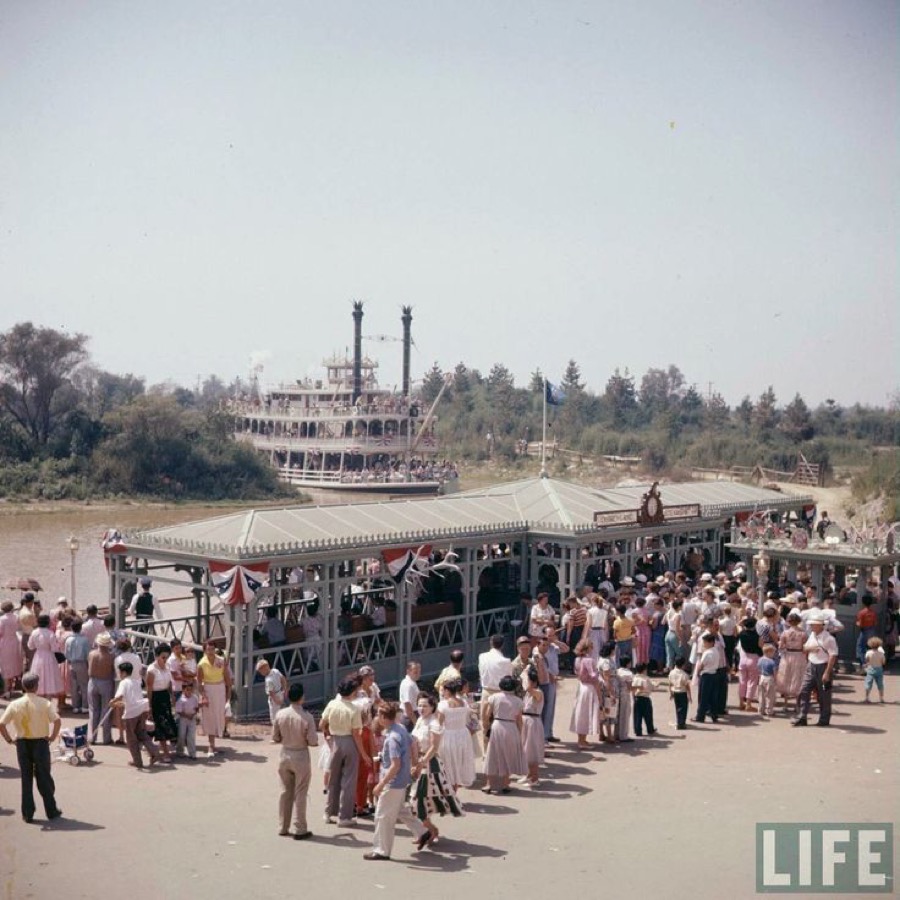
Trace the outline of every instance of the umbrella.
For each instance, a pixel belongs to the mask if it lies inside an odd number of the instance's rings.
[[[33,578],[20,577],[11,579],[5,582],[3,586],[7,590],[29,591],[38,592],[42,590],[41,586],[37,580]]]

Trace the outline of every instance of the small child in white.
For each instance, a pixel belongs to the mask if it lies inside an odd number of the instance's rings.
[[[865,702],[870,703],[870,695],[873,684],[878,688],[880,703],[884,704],[884,676],[883,672],[885,663],[886,655],[882,645],[882,640],[877,637],[872,637],[867,641],[868,650],[865,655]]]
[[[288,688],[287,680],[279,670],[271,667],[265,659],[260,659],[256,666],[256,670],[259,676],[263,678],[269,708],[270,722],[274,724],[275,717],[278,711],[283,707]]]
[[[175,708],[178,724],[178,735],[176,749],[176,756],[184,757],[186,747],[189,758],[196,759],[196,725],[199,706],[199,699],[194,693],[193,683],[185,681],[181,695],[176,702]]]
[[[774,644],[766,644],[763,648],[763,656],[758,662],[759,680],[759,687],[758,691],[760,716],[764,718],[775,714],[775,708],[777,693],[776,677],[778,668],[778,664],[774,657],[776,648]]]
[[[674,666],[668,676],[670,695],[674,702],[676,714],[676,726],[678,730],[685,730],[687,726],[687,718],[689,706],[691,699],[691,680],[686,671],[687,662],[683,656],[677,656],[674,661]]]

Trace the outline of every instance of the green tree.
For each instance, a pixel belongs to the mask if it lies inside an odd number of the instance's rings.
[[[421,392],[423,401],[427,406],[434,402],[441,390],[444,384],[444,374],[436,361],[423,380]]]
[[[541,394],[544,390],[545,378],[540,368],[538,368],[530,375],[529,389],[532,393]]]
[[[643,376],[638,394],[640,404],[648,419],[657,413],[668,408],[677,400],[685,382],[683,375],[676,365],[669,365],[668,369],[651,368]]]
[[[678,404],[679,410],[679,416],[683,424],[688,427],[699,426],[702,420],[704,404],[702,398],[697,391],[692,385],[679,400]]]
[[[81,404],[92,418],[99,420],[110,411],[127,404],[143,394],[145,390],[144,380],[131,374],[121,376],[100,369],[89,364],[80,367],[73,376],[72,381],[81,398]]]
[[[713,393],[709,398],[705,405],[704,420],[704,424],[707,429],[715,431],[721,431],[727,427],[729,419],[729,408],[723,397],[718,393]]]
[[[809,408],[798,392],[792,401],[784,409],[781,417],[780,428],[789,440],[796,442],[809,440],[813,435],[814,431]]]
[[[36,327],[30,322],[24,322],[0,335],[0,407],[21,427],[35,447],[42,448],[46,446],[58,421],[72,407],[61,400],[62,389],[70,385],[73,373],[87,358],[86,346],[88,338],[83,334],[67,335],[50,328]]]
[[[749,395],[745,395],[741,402],[735,410],[735,415],[738,422],[746,428],[749,428],[752,422],[754,413],[754,407]]]
[[[768,439],[778,424],[778,417],[775,392],[771,384],[760,396],[753,410],[752,423],[763,439]]]
[[[465,393],[471,390],[472,384],[469,371],[461,361],[454,369],[452,387],[455,393]]]
[[[637,403],[634,379],[630,374],[627,367],[623,375],[617,367],[613,374],[608,380],[604,395],[604,399],[615,423],[620,424],[630,423],[633,413],[637,407]]]
[[[574,359],[569,359],[562,381],[562,386],[567,394],[583,391],[584,385],[581,380],[581,374],[580,369],[577,363]]]

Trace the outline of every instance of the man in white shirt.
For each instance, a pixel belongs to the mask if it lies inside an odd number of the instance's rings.
[[[815,690],[819,701],[819,719],[816,724],[823,728],[830,724],[832,701],[833,671],[838,658],[838,651],[836,639],[825,630],[826,618],[822,611],[816,610],[814,615],[810,615],[807,620],[810,628],[810,635],[803,648],[807,655],[808,665],[797,700],[796,713],[792,721],[793,726],[806,726],[812,691]]]
[[[417,702],[420,691],[417,682],[421,672],[421,667],[418,662],[409,661],[406,668],[406,675],[400,684],[398,694],[401,723],[411,732],[417,717]]]
[[[597,594],[592,596],[594,601],[587,611],[587,624],[592,645],[591,655],[595,662],[599,659],[599,654],[604,645],[609,641],[609,618],[608,609],[601,594]]]
[[[160,761],[160,756],[148,734],[145,725],[146,716],[149,710],[149,702],[144,698],[139,679],[135,680],[132,663],[127,660],[121,662],[117,661],[117,669],[121,678],[112,705],[122,709],[123,723],[127,745],[132,757],[132,764],[139,769],[144,769],[141,753],[142,746],[146,749],[150,757],[150,767]]]
[[[97,605],[90,604],[85,608],[86,617],[82,624],[82,635],[88,639],[92,648],[93,648],[97,636],[105,630],[104,622],[99,618]]]
[[[500,680],[504,677],[512,675],[512,662],[502,654],[504,639],[502,635],[495,634],[490,639],[491,649],[479,655],[478,662],[479,677],[483,695],[496,693],[499,689]]]
[[[512,676],[512,661],[503,655],[502,650],[504,639],[502,635],[496,634],[490,638],[491,649],[479,655],[478,662],[479,679],[481,686],[481,707],[480,714],[483,722],[484,716],[484,709],[488,697],[498,692],[501,679],[506,676]]]
[[[689,628],[695,624],[700,615],[701,606],[699,599],[695,596],[690,596],[685,598],[681,611],[683,624]]]

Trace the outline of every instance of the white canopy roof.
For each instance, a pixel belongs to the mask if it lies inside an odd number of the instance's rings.
[[[593,513],[637,509],[649,485],[617,488],[594,488],[549,478],[534,478],[437,498],[358,503],[327,506],[303,506],[253,510],[126,535],[125,544],[129,555],[141,555],[141,551],[173,553],[181,557],[247,559],[395,544],[415,544],[477,535],[496,536],[532,531],[541,534],[602,534],[610,529],[595,529]],[[740,511],[794,509],[812,499],[734,483],[699,482],[659,486],[663,504],[699,504],[704,519],[728,516]]]

